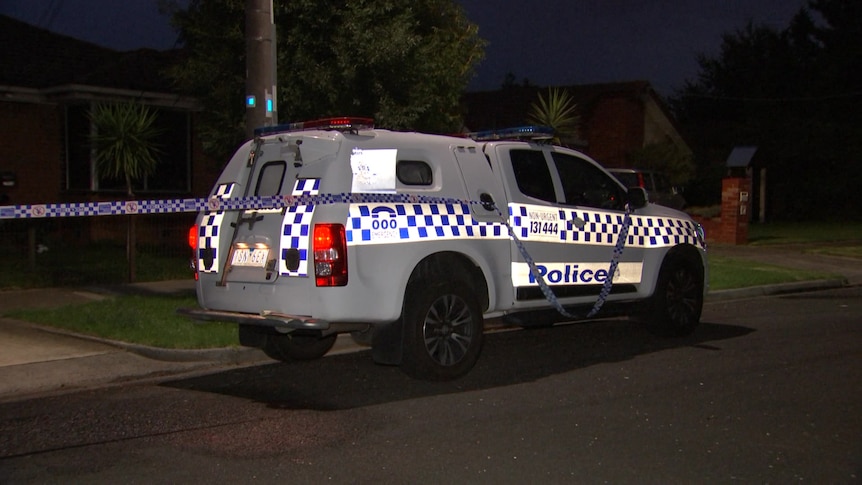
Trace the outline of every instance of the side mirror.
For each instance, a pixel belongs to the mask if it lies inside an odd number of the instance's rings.
[[[648,195],[645,189],[641,187],[631,187],[628,189],[626,201],[629,205],[632,210],[640,209],[646,206],[648,202]]]

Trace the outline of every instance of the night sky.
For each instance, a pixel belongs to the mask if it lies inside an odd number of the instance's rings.
[[[784,29],[805,0],[460,0],[471,20],[480,26],[480,36],[489,41],[484,62],[478,68],[477,76],[469,86],[470,90],[491,90],[499,88],[507,73],[515,74],[517,83],[527,79],[535,86],[640,80],[649,80],[659,92],[667,95],[697,74],[696,54],[718,54],[722,34],[744,28],[749,21],[766,24],[776,29]],[[0,12],[52,31],[120,50],[144,47],[167,49],[175,46],[177,37],[166,17],[159,14],[156,0],[0,0]]]

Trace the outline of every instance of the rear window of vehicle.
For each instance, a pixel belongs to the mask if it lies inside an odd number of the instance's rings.
[[[280,194],[286,169],[286,163],[283,161],[272,161],[264,164],[260,171],[255,191],[255,196],[271,196]]]
[[[423,161],[409,160],[398,160],[396,167],[396,175],[399,181],[404,185],[417,186],[430,186],[433,182],[433,173],[429,164]]]

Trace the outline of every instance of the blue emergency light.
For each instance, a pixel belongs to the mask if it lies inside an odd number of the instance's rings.
[[[517,127],[495,130],[489,130],[477,132],[467,133],[466,136],[476,141],[513,140],[531,140],[536,141],[553,139],[554,129],[548,126],[532,125]]]
[[[248,95],[246,98],[246,107],[249,108],[254,108],[256,105],[256,97],[253,95]]]

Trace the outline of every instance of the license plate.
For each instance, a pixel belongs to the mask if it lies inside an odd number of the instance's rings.
[[[261,267],[265,267],[268,257],[269,249],[263,248],[236,248],[234,251],[231,266]]]

